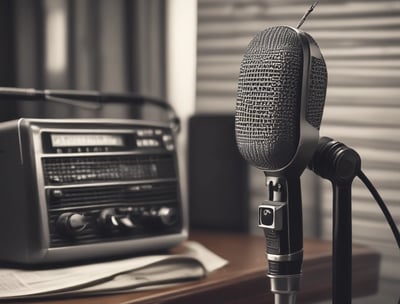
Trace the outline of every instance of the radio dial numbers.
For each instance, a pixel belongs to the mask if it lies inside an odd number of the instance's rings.
[[[171,151],[175,149],[175,145],[174,144],[172,135],[168,134],[164,134],[162,138],[166,149],[169,151]]]

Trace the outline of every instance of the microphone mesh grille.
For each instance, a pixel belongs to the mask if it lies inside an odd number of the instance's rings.
[[[327,82],[327,73],[325,61],[323,59],[312,57],[311,62],[311,67],[310,80],[309,101],[307,104],[306,119],[312,126],[318,129],[320,128],[325,101]]]
[[[299,120],[303,56],[302,47],[295,31],[287,27],[274,27],[258,33],[250,43],[242,61],[239,76],[235,121],[236,137],[239,150],[244,158],[253,165],[265,170],[273,170],[281,168],[287,164],[295,154],[299,139]],[[310,115],[311,120],[315,120],[314,115]]]

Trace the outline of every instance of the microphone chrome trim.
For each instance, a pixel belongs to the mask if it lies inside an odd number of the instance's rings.
[[[266,253],[267,259],[270,261],[284,262],[291,261],[301,260],[303,257],[303,251],[302,249],[298,251],[290,254],[279,255]]]
[[[274,303],[279,304],[296,304],[296,295],[300,288],[301,272],[300,274],[290,275],[267,275],[270,279],[270,289],[274,296]]]
[[[271,286],[271,291],[274,293],[294,293],[299,290],[300,286],[300,281],[302,274],[300,273],[301,274],[285,275],[272,275],[268,274],[266,275],[270,278]]]

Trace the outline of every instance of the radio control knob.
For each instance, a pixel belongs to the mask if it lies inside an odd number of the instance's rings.
[[[129,216],[117,216],[119,215],[115,216],[116,220],[121,228],[131,229],[135,228],[135,224],[132,221]]]
[[[176,223],[177,219],[177,216],[175,208],[165,207],[161,207],[158,212],[158,216],[161,221],[161,223],[165,225],[166,226],[170,226]]]
[[[115,208],[107,208],[102,211],[98,219],[99,224],[104,228],[110,230],[114,228],[130,230],[136,227],[136,226],[131,219],[129,213],[122,213],[118,212]]]
[[[76,213],[68,212],[69,213],[64,213],[59,216],[56,222],[56,228],[59,233],[66,236],[73,236],[78,234],[86,228],[88,224],[88,220],[87,219],[84,215]]]
[[[51,196],[56,199],[59,199],[63,197],[64,195],[63,191],[59,189],[55,189],[51,191]]]

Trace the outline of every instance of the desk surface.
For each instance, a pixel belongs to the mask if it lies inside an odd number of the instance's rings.
[[[242,303],[273,303],[273,297],[269,290],[269,281],[265,275],[266,271],[266,262],[264,253],[265,243],[262,237],[252,236],[241,234],[232,234],[197,232],[191,234],[190,239],[198,241],[217,254],[229,261],[229,265],[210,274],[206,278],[181,284],[174,287],[167,287],[159,290],[123,293],[123,294],[52,300],[44,300],[28,303],[65,304],[72,304],[83,303],[92,304],[139,303],[143,304],[147,303],[194,304],[206,303],[210,304],[217,303],[237,304]],[[304,240],[304,251],[303,274],[300,291],[297,296],[299,303],[308,303],[331,298],[331,242],[315,240]],[[355,246],[353,250],[353,296],[364,296],[373,294],[377,291],[379,267],[379,254],[365,247]],[[180,251],[178,246],[174,251]]]

